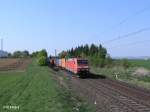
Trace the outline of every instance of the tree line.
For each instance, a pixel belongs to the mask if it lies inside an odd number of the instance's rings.
[[[48,54],[46,50],[45,49],[41,49],[43,50],[32,52],[30,55],[29,51],[25,50],[26,51],[16,51],[11,54],[10,52],[8,56],[10,58],[37,58],[38,60],[38,64],[41,66],[46,66],[48,63]]]
[[[130,65],[129,61],[127,59],[117,60],[112,59],[110,55],[108,53],[106,48],[104,48],[100,43],[99,45],[91,44],[92,45],[84,44],[86,45],[77,46],[79,47],[72,48],[66,51],[61,51],[63,52],[59,53],[59,57],[62,58],[71,58],[78,57],[85,58],[89,60],[90,65],[98,67],[109,67],[116,66],[114,65],[120,66],[120,65],[126,68],[128,68]],[[26,51],[15,51],[15,52],[11,54],[12,53],[9,53],[9,57],[14,58],[27,58],[29,57],[34,58],[38,58],[38,61],[39,65],[47,65],[48,54],[46,50],[45,49],[41,49],[43,50],[32,52],[30,55],[29,51],[25,50]]]
[[[44,54],[44,56],[46,55],[47,58],[47,51],[44,49],[30,53],[28,50],[20,51],[19,50],[18,51],[15,51],[13,53],[8,53],[8,56],[9,58],[28,58],[28,57],[33,57],[34,58],[34,57],[37,57],[43,53]],[[41,52],[42,52],[42,53]],[[44,52],[44,53],[43,52]]]
[[[12,53],[8,53],[8,57],[11,58],[25,58],[30,57],[30,55],[29,51],[25,50],[23,51],[15,51]]]
[[[128,59],[115,60],[111,58],[111,57],[108,53],[106,48],[104,48],[101,44],[97,45],[93,44],[90,45],[86,44],[87,45],[83,45],[73,48],[72,48],[66,51],[62,51],[59,55],[60,58],[71,58],[76,57],[87,58],[89,61],[90,65],[98,67],[106,67],[119,66],[123,66],[124,68],[128,68],[130,65],[129,61],[128,60]]]
[[[66,51],[61,52],[59,55],[61,58],[67,57],[66,58],[80,57],[89,59],[90,64],[95,65],[93,66],[98,66],[103,67],[111,64],[112,60],[110,56],[108,55],[107,51],[108,50],[101,45],[102,44],[97,45],[93,44],[90,45],[86,44],[87,45],[83,45],[73,48],[72,48]]]

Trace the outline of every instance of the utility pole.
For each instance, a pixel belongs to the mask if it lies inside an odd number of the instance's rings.
[[[57,55],[57,50],[55,48],[55,58]]]

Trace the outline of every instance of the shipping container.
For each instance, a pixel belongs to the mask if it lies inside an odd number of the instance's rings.
[[[54,61],[55,66],[59,66],[59,59],[57,58],[55,58]]]
[[[54,60],[54,58],[50,58],[50,65],[53,66],[55,65]]]
[[[58,66],[61,67],[61,59],[58,59]]]
[[[65,69],[66,65],[66,60],[67,59],[63,58],[61,60],[61,68]]]

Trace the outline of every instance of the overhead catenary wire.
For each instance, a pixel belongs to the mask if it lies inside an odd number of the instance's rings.
[[[144,28],[137,31],[133,32],[120,36],[117,37],[106,41],[101,44],[106,44],[110,43],[114,41],[116,41],[120,39],[125,38],[136,35],[136,34],[141,33],[150,29],[150,27],[146,27],[148,28]],[[113,30],[115,26],[116,27],[118,27],[118,26],[123,24],[129,20],[130,19],[136,16],[145,12],[150,9],[150,5],[148,5],[148,7],[143,8],[143,9],[138,11],[127,17],[118,23],[119,24],[114,25],[114,26],[113,28],[112,26]],[[110,27],[110,31],[111,29]]]
[[[128,16],[122,20],[118,23],[114,25],[111,27],[110,27],[102,32],[103,33],[104,33],[118,27],[123,24],[127,22],[129,20],[135,17],[136,16],[137,16],[149,10],[150,10],[150,5],[147,6],[149,7],[146,7]]]
[[[150,40],[141,40],[143,41],[138,41],[130,43],[118,45],[110,47],[108,48],[119,48],[121,46],[128,46],[126,47],[139,44],[148,43],[150,43]]]
[[[133,32],[130,32],[128,33],[117,37],[103,42],[102,44],[106,45],[118,40],[134,36],[135,35],[142,33],[146,31],[150,30],[150,26],[148,27],[146,27]],[[108,31],[118,27],[125,23],[129,20],[135,17],[136,16],[137,16],[149,10],[150,8],[150,6],[146,7],[141,10],[140,10],[129,16],[124,19],[117,24],[107,29],[102,33],[104,33]],[[139,41],[131,43],[126,44],[122,44],[119,46],[114,46],[108,48],[113,48],[125,46],[130,46],[138,44],[142,44],[145,43],[150,42],[150,40],[142,40],[144,41]]]
[[[150,25],[149,27],[143,28],[136,31],[125,34],[121,36],[119,36],[110,40],[103,42],[103,44],[107,44],[121,39],[130,37],[138,34],[146,31],[150,30]]]
[[[140,14],[141,14],[146,11],[150,9],[150,6],[144,8],[143,9],[138,11],[124,19],[125,20],[119,21],[121,22],[117,25],[121,25],[125,23],[126,21],[127,23],[127,20],[132,18]]]

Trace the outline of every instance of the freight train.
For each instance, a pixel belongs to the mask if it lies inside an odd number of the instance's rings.
[[[67,59],[63,58],[62,59],[58,58],[50,58],[50,65],[53,66],[63,69],[67,70],[75,74],[88,73],[89,73],[89,68],[90,70],[88,60],[87,59],[79,58],[71,58]]]

